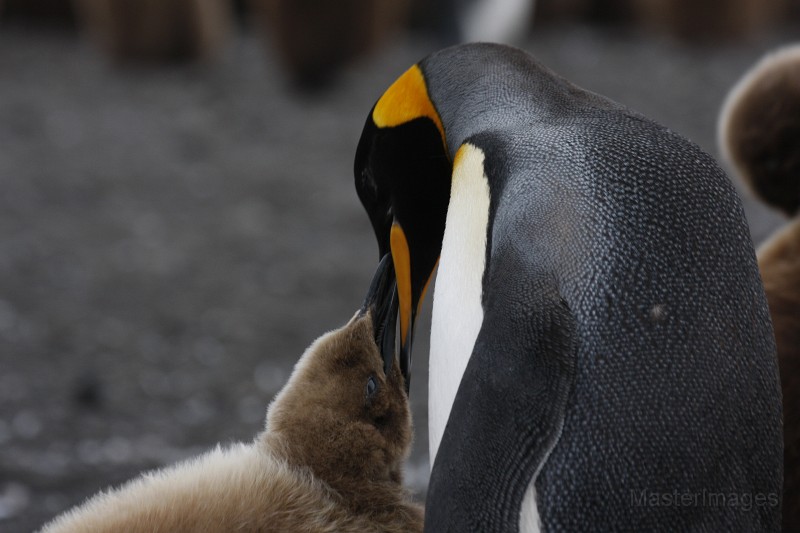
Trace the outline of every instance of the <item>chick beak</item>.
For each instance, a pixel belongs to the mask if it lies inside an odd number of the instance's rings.
[[[414,324],[416,316],[416,313],[412,311],[410,319],[410,325],[408,330],[406,333],[405,338],[401,339],[399,359],[400,369],[405,381],[406,388],[406,392],[409,393],[410,381],[411,359],[412,347],[414,332]]]
[[[369,312],[372,319],[374,339],[380,351],[384,364],[384,372],[388,376],[395,358],[396,344],[396,328],[399,304],[397,292],[394,267],[391,255],[387,253],[381,260],[374,275],[364,302],[360,311],[361,316]]]

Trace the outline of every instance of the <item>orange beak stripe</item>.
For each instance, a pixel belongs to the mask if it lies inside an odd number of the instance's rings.
[[[399,224],[395,223],[391,226],[390,239],[390,245],[395,269],[399,302],[400,329],[401,337],[401,346],[405,345],[411,317],[411,294],[412,296],[411,283],[410,254],[407,239],[402,229]]]

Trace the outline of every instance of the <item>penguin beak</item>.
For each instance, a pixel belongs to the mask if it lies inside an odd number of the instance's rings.
[[[380,258],[391,253],[397,286],[396,303],[399,321],[400,341],[399,365],[408,391],[415,320],[440,254],[450,196],[452,163],[447,151],[443,127],[427,94],[423,74],[414,66],[398,85],[380,99],[368,116],[356,152],[354,163],[355,186],[358,196],[368,215],[377,240]]]
[[[410,385],[411,357],[416,317],[436,267],[435,263],[429,272],[417,268],[416,272],[412,273],[411,262],[411,253],[408,239],[400,224],[395,221],[390,229],[390,245],[396,276],[400,329],[400,354],[399,359],[400,369],[405,379],[407,390]],[[423,279],[420,272],[428,276]]]
[[[398,310],[398,298],[397,294],[394,267],[391,256],[388,252],[381,260],[370,284],[368,292],[359,314],[361,316],[367,313],[371,314],[375,342],[379,348],[384,364],[384,371],[387,376],[391,370],[395,355],[396,326]],[[404,377],[407,383],[407,379],[404,372]]]

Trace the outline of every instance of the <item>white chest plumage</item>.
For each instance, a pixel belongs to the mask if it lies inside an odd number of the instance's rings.
[[[439,266],[439,273],[434,290],[430,347],[429,378],[429,453],[433,464],[461,380],[470,357],[484,318],[481,302],[482,282],[485,264],[490,204],[490,190],[484,170],[484,154],[478,147],[464,143],[454,158],[451,192]],[[521,512],[520,531],[527,533],[539,531],[539,520],[532,483],[525,495]]]
[[[482,279],[484,269],[490,204],[490,190],[483,169],[484,156],[481,150],[466,143],[457,152],[454,163],[450,198],[439,266],[433,301],[429,378],[429,437],[431,462],[435,457],[458,387],[471,354],[483,320],[483,310],[481,305]]]

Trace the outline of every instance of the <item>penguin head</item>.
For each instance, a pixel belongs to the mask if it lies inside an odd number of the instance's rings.
[[[391,252],[396,278],[400,328],[400,367],[408,385],[410,374],[410,359],[415,320],[438,261],[444,231],[450,188],[452,165],[447,148],[444,128],[438,113],[428,94],[426,83],[421,69],[415,65],[401,76],[381,97],[370,112],[357,148],[354,169],[356,190],[373,226],[378,244],[380,257]]]
[[[365,483],[374,482],[401,483],[401,463],[407,457],[413,436],[410,411],[403,377],[394,359],[394,342],[390,343],[392,360],[387,362],[379,347],[385,331],[383,323],[396,320],[396,301],[390,297],[395,292],[391,259],[387,255],[381,263],[363,306],[345,326],[321,336],[306,351],[297,363],[289,381],[268,409],[266,438],[286,451],[288,456],[299,464],[310,468],[314,474],[335,488],[352,492]]]

